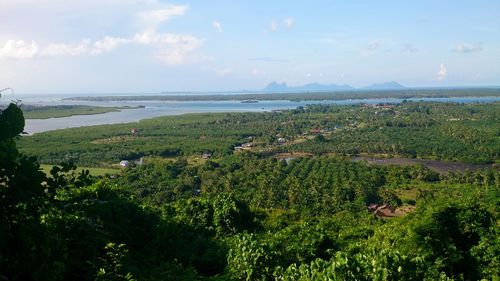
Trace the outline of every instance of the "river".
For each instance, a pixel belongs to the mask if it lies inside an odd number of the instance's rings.
[[[111,112],[102,114],[90,115],[78,115],[69,117],[42,119],[26,119],[25,132],[31,134],[53,130],[76,127],[96,125],[135,122],[144,119],[170,115],[178,115],[188,113],[229,112],[260,112],[287,109],[293,109],[299,106],[305,106],[311,104],[337,104],[341,105],[363,103],[369,104],[386,103],[401,103],[402,99],[389,98],[375,99],[360,99],[312,101],[292,101],[284,100],[262,101],[255,103],[243,103],[240,101],[187,101],[183,102],[175,101],[98,101],[86,101],[66,100],[62,97],[46,96],[34,96],[21,99],[23,104],[46,105],[68,105],[72,104],[96,106],[133,106],[142,105],[146,107],[142,108],[121,110],[120,112]],[[406,100],[413,101],[455,102],[462,103],[483,103],[500,102],[500,97],[450,97],[448,98],[410,98]]]

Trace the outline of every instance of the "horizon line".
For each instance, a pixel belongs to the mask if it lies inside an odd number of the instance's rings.
[[[180,93],[184,94],[191,93],[189,94],[205,93],[203,94],[211,93],[215,94],[220,93],[281,93],[285,94],[288,93],[302,93],[325,92],[351,92],[358,91],[369,92],[392,91],[417,90],[425,90],[440,89],[444,90],[449,89],[500,89],[500,85],[494,85],[472,86],[403,86],[403,88],[397,89],[375,89],[365,88],[370,86],[341,90],[318,90],[300,91],[288,90],[280,91],[252,90],[243,89],[235,90],[187,90],[165,91],[147,91],[121,92],[56,92],[52,91],[48,92],[32,92],[28,91],[24,92],[23,91],[19,92],[14,91],[10,96],[15,96],[16,94],[25,95],[36,95],[40,94],[53,95],[96,95],[100,94],[105,95],[114,94],[112,95],[121,94],[131,95],[142,94],[140,95],[149,94],[153,95],[164,94],[173,94]],[[348,85],[347,83],[342,85]]]

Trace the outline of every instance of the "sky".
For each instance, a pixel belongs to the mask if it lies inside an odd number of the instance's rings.
[[[0,0],[0,88],[9,87],[20,93],[143,93],[175,91],[221,91],[256,90],[264,87],[271,81],[285,82],[292,86],[316,82],[324,84],[347,84],[357,87],[392,81],[411,87],[500,86],[500,0],[440,0],[290,1],[240,1],[222,0],[202,1],[118,0]]]

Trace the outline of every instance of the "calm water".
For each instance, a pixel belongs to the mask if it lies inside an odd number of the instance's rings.
[[[133,109],[94,115],[83,115],[60,118],[42,119],[34,119],[26,120],[25,131],[30,134],[59,129],[95,125],[135,122],[144,119],[170,115],[178,115],[188,113],[225,112],[259,112],[286,109],[293,109],[299,106],[304,106],[310,104],[348,104],[365,103],[369,104],[384,103],[400,103],[402,99],[379,99],[312,101],[307,101],[295,102],[283,100],[267,101],[261,101],[257,103],[242,103],[239,101],[189,101],[185,102],[163,101],[115,101],[105,102],[83,101],[74,101],[64,100],[60,97],[41,96],[39,97],[27,97],[22,99],[24,104],[50,105],[63,105],[74,104],[98,106],[131,106],[144,105],[146,108]],[[463,103],[470,103],[479,102],[483,103],[496,102],[500,101],[500,97],[453,97],[449,98],[425,98],[407,99],[414,101],[458,102]]]

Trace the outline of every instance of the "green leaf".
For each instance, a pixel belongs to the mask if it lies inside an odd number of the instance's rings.
[[[6,109],[0,112],[0,128],[3,128],[0,131],[0,141],[3,140],[12,138],[22,133],[25,125],[25,122],[23,114],[20,108],[15,104],[11,103]]]

